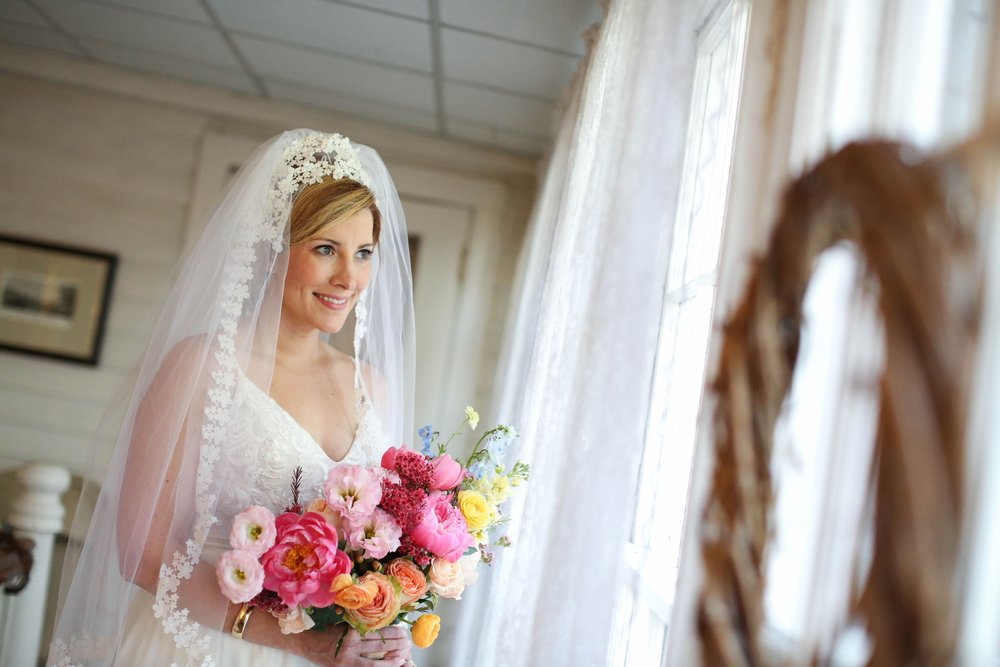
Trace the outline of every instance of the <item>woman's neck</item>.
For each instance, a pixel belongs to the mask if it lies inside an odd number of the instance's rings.
[[[323,359],[325,346],[320,337],[320,332],[314,328],[308,331],[296,331],[285,327],[281,327],[278,334],[275,351],[275,364],[284,366],[288,368],[313,367]]]

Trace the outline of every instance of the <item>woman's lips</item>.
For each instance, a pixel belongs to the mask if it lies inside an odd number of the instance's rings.
[[[322,305],[332,310],[342,310],[346,309],[350,302],[350,298],[348,296],[338,297],[317,293],[314,294]]]

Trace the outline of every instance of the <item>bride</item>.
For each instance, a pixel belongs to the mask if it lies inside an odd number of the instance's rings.
[[[131,392],[119,406],[123,421],[82,550],[68,556],[49,665],[346,665],[389,667],[409,662],[410,644],[407,633],[397,627],[362,637],[345,626],[285,634],[297,619],[279,619],[264,609],[230,603],[218,590],[214,562],[227,548],[233,516],[254,503],[278,513],[292,504],[291,481],[300,467],[302,499],[318,498],[327,472],[338,463],[377,465],[385,448],[409,439],[412,422],[413,332],[412,293],[405,226],[399,198],[377,152],[339,136],[298,129],[280,135],[259,148],[234,178],[204,234],[182,264]],[[354,312],[353,357],[332,348],[326,337],[342,329]]]

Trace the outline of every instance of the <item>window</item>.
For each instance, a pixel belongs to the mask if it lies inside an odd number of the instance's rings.
[[[681,536],[710,336],[718,265],[729,182],[749,12],[749,0],[713,1],[697,36],[697,56],[678,214],[673,226],[649,415],[632,535],[626,556],[631,579],[618,601],[609,660],[612,665],[659,665],[665,657],[667,626],[674,597]]]

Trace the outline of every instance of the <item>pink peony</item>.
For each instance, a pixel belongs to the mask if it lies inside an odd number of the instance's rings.
[[[408,536],[414,545],[424,548],[432,554],[451,562],[457,561],[466,550],[475,544],[475,539],[469,534],[466,522],[460,511],[450,502],[450,496],[438,491],[430,493],[422,509],[422,515]]]
[[[465,471],[459,463],[446,454],[442,454],[431,461],[433,471],[430,483],[430,489],[443,491],[455,488],[464,479]]]
[[[218,582],[223,595],[233,602],[238,603],[248,602],[261,592],[264,578],[264,569],[255,555],[245,551],[236,550],[223,553],[216,564],[216,573]]]
[[[338,548],[338,536],[336,530],[320,513],[308,512],[303,515],[287,512],[276,518],[277,542],[261,559],[264,570],[264,587],[277,593],[287,607],[302,606],[329,606],[333,599],[332,582],[338,575],[350,572],[351,564],[349,556]]]
[[[402,530],[390,514],[376,507],[373,512],[366,516],[351,518],[348,523],[347,540],[349,547],[354,551],[363,549],[365,558],[381,559],[399,547]]]
[[[329,471],[324,488],[326,499],[330,506],[344,517],[369,515],[382,498],[381,475],[362,466],[336,466]]]
[[[264,507],[254,505],[236,515],[234,519],[230,535],[230,544],[234,549],[245,551],[256,557],[260,557],[274,544],[276,536],[275,522],[274,516],[271,511]]]

